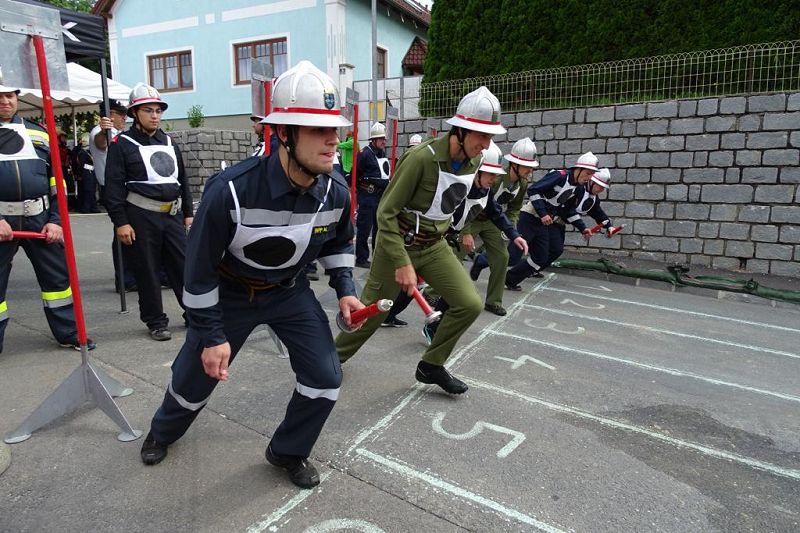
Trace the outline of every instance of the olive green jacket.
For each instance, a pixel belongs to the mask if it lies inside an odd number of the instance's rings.
[[[398,221],[398,217],[407,226],[415,226],[416,218],[414,214],[402,211],[406,209],[423,212],[427,211],[433,201],[438,182],[440,168],[445,171],[459,175],[475,173],[480,162],[480,157],[465,161],[458,172],[454,172],[449,154],[449,133],[438,138],[426,141],[403,154],[396,167],[395,173],[380,202],[377,213],[378,226],[382,251],[386,253],[396,268],[412,263],[405,249]],[[436,221],[420,217],[420,232],[444,235],[451,223],[451,219]],[[434,149],[432,153],[428,146]]]

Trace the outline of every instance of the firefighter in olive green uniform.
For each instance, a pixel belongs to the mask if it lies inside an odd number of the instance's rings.
[[[484,309],[500,316],[506,315],[506,311],[502,304],[503,288],[509,257],[509,248],[514,244],[507,243],[501,231],[485,214],[481,213],[461,230],[461,238],[465,246],[474,239],[474,236],[480,236],[486,249],[485,253],[476,256],[470,271],[470,278],[477,280],[482,269],[489,266],[490,272]],[[528,180],[533,170],[539,167],[535,143],[529,138],[524,138],[517,141],[509,154],[505,154],[504,158],[509,162],[508,173],[495,183],[491,193],[497,206],[502,210],[515,226],[525,197]]]
[[[450,393],[460,394],[467,390],[467,385],[450,374],[444,366],[456,343],[481,312],[481,300],[461,263],[452,252],[443,237],[451,225],[453,214],[470,190],[480,163],[481,151],[488,148],[493,135],[506,133],[500,122],[500,105],[498,99],[484,86],[462,98],[454,116],[446,121],[453,127],[447,134],[423,143],[403,155],[378,207],[378,234],[370,272],[361,297],[362,301],[370,303],[382,298],[394,298],[399,288],[410,294],[416,286],[418,274],[452,306],[442,320],[439,333],[425,352],[416,370],[416,379],[422,383],[435,384]],[[386,314],[373,316],[357,332],[339,335],[336,340],[337,352],[342,363],[352,357],[381,324]]]

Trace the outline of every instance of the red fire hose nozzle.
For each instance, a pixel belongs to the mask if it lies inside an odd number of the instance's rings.
[[[608,228],[606,235],[609,238],[615,235],[621,231],[627,224],[623,224],[615,228],[612,226]],[[590,235],[594,235],[600,232],[604,227],[600,224],[598,224],[589,230]]]
[[[44,233],[29,231],[12,231],[13,238],[44,239],[47,237]]]
[[[374,303],[361,309],[351,313],[351,324],[357,324],[362,321],[380,313],[389,311],[393,305],[393,301],[388,299],[381,299]],[[336,321],[337,325],[342,332],[349,333],[354,331],[353,327],[346,324],[340,311],[336,316]]]
[[[441,311],[434,311],[430,306],[421,293],[415,286],[413,289],[413,296],[419,306],[422,310],[425,315],[426,324],[430,324],[435,322],[439,320],[442,315]]]

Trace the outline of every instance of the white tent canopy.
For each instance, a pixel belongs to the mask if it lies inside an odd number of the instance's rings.
[[[102,101],[101,76],[94,72],[76,63],[67,63],[67,68],[70,91],[51,91],[55,115],[90,111],[98,111],[98,103]],[[38,116],[43,114],[43,103],[41,90],[22,88],[19,97],[19,113],[24,116]],[[108,97],[127,103],[131,88],[125,85],[108,78]]]

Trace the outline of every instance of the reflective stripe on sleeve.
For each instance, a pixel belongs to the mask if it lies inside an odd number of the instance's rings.
[[[298,382],[296,386],[296,389],[299,394],[312,399],[325,398],[332,401],[336,401],[338,399],[340,388],[330,389],[319,389],[310,387],[303,385]]]
[[[329,269],[345,267],[355,267],[355,258],[354,254],[336,254],[338,255],[325,256],[321,256],[317,258],[324,269]]]
[[[182,297],[184,305],[187,307],[195,309],[202,309],[212,307],[218,303],[219,299],[218,287],[216,287],[208,292],[202,294],[196,295],[189,292],[184,288]]]
[[[0,302],[0,322],[1,322],[8,319],[7,301],[2,301],[4,302]]]

